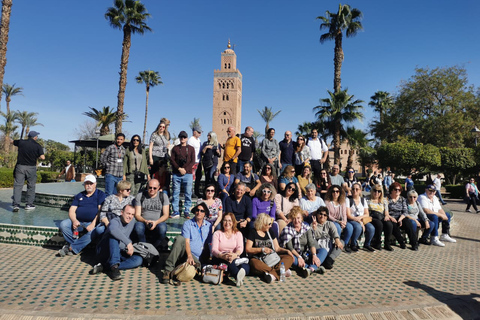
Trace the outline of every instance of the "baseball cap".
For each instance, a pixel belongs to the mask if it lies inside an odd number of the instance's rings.
[[[34,131],[30,131],[28,135],[28,137],[32,137],[32,138],[37,136],[41,133]]]
[[[85,184],[85,182],[97,183],[96,182],[96,177],[94,175],[90,174],[86,176],[83,184]]]

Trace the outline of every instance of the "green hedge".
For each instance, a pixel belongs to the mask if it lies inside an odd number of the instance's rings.
[[[463,199],[465,196],[465,186],[463,185],[444,185],[446,191],[450,193],[450,198],[455,199]]]
[[[4,168],[0,168],[0,187],[3,188],[12,188],[13,186],[14,180],[13,173],[14,169]],[[37,171],[37,183],[43,183],[54,182],[55,180],[58,175],[58,173],[50,171]]]

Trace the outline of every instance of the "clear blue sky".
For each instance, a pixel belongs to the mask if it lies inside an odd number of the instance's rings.
[[[243,94],[242,127],[249,125],[261,132],[265,125],[257,111],[265,106],[282,111],[271,124],[277,131],[277,138],[282,139],[284,130],[295,131],[299,123],[315,120],[312,108],[333,89],[333,42],[319,43],[321,21],[314,19],[328,10],[337,12],[339,1],[282,1],[200,1],[196,0],[170,1],[144,0],[145,7],[152,16],[148,23],[154,32],[133,36],[128,69],[125,108],[131,122],[123,125],[129,134],[142,134],[145,108],[145,86],[134,82],[139,71],[150,69],[160,72],[164,85],[151,89],[147,130],[151,134],[161,117],[171,119],[171,131],[189,130],[188,124],[197,116],[205,132],[201,137],[203,141],[212,124],[213,70],[220,68],[220,53],[225,49],[229,38],[235,46],[238,69],[243,73]],[[76,138],[74,129],[83,124],[87,117],[82,115],[90,107],[116,106],[118,87],[122,32],[110,27],[104,16],[106,9],[114,3],[109,0],[84,0],[75,2],[62,0],[35,1],[27,0],[14,0],[10,28],[4,83],[15,84],[24,88],[24,96],[12,97],[11,109],[39,112],[39,120],[45,127],[35,127],[43,139],[51,139],[65,143]],[[480,87],[480,26],[476,15],[480,10],[480,1],[447,1],[362,1],[356,0],[347,3],[363,12],[363,31],[353,38],[344,38],[343,46],[345,57],[342,69],[342,87],[365,102],[365,121],[355,125],[365,130],[375,115],[368,106],[369,97],[379,90],[395,93],[400,82],[414,75],[414,67],[462,66],[467,69],[470,84]],[[3,99],[2,110],[6,107]]]

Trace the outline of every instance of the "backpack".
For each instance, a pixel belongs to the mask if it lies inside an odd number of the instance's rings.
[[[143,259],[143,262],[144,266],[149,267],[156,263],[158,261],[159,257],[159,253],[155,247],[152,244],[144,242],[140,242],[133,244],[134,250],[134,254],[140,255]]]

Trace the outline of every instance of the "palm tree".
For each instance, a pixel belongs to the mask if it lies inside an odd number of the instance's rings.
[[[26,128],[28,128],[28,130],[25,135],[25,138],[28,134],[30,126],[31,127],[37,125],[43,126],[43,124],[39,123],[36,122],[38,113],[36,112],[29,112],[25,111],[21,112],[22,111],[17,110],[14,114],[15,121],[21,125],[22,127],[20,137],[22,140],[24,137],[24,133]]]
[[[114,0],[114,7],[108,8],[105,17],[113,28],[121,29],[123,33],[122,52],[121,56],[120,71],[119,90],[117,98],[117,115],[115,125],[115,133],[117,134],[122,131],[122,123],[124,112],[124,104],[125,92],[127,81],[127,73],[131,42],[131,35],[137,33],[142,34],[146,31],[151,31],[151,28],[146,25],[146,19],[151,16],[147,12],[145,6],[138,0]]]
[[[374,95],[370,97],[371,101],[369,102],[369,106],[373,107],[375,111],[379,113],[380,124],[384,124],[384,119],[385,111],[389,109],[394,103],[393,98],[390,94],[389,92],[383,91],[377,91]]]
[[[265,131],[265,135],[266,135],[269,128],[269,125],[272,120],[282,111],[280,110],[274,113],[272,111],[272,107],[268,108],[266,105],[262,111],[261,111],[257,109],[257,110],[261,117],[265,122],[266,124]]]
[[[340,164],[340,150],[341,136],[343,129],[343,123],[350,123],[356,120],[362,120],[363,116],[362,112],[363,106],[359,105],[364,102],[361,100],[354,100],[354,96],[348,94],[348,89],[347,89],[334,93],[328,90],[329,97],[324,99],[320,99],[321,105],[314,107],[313,110],[316,111],[317,121],[326,121],[330,123],[329,127],[331,127],[330,132],[333,132],[334,152],[334,164]]]
[[[190,122],[189,126],[193,131],[193,128],[197,127],[201,128],[200,122],[200,118],[195,118],[195,116],[192,122]]]
[[[22,94],[23,88],[21,87],[15,87],[15,84],[11,85],[10,85],[6,83],[2,85],[2,91],[5,95],[6,105],[7,114],[10,113],[10,107],[11,97],[17,95],[24,95]]]
[[[105,105],[102,110],[98,110],[94,108],[90,107],[89,108],[93,111],[84,112],[83,115],[85,115],[97,121],[97,127],[101,125],[100,134],[101,136],[106,135],[110,133],[110,130],[109,125],[113,123],[117,120],[117,112],[116,114],[113,109],[114,108],[110,109],[110,106],[105,107]],[[124,113],[123,117],[127,116]]]
[[[4,125],[0,125],[0,130],[4,135],[4,150],[5,152],[9,152],[10,147],[11,143],[10,138],[11,140],[11,136],[18,128],[18,126],[14,124],[14,120],[15,120],[14,114],[10,113],[4,114],[6,113],[0,112],[0,116],[1,114],[5,119],[5,123]]]
[[[339,92],[341,89],[341,71],[342,63],[344,59],[344,55],[342,47],[343,32],[346,31],[346,37],[352,37],[356,35],[358,31],[364,29],[360,21],[362,17],[362,12],[355,8],[351,9],[349,5],[343,5],[339,4],[339,8],[338,13],[333,13],[326,11],[325,16],[319,16],[315,18],[323,21],[320,26],[320,30],[324,29],[328,29],[327,33],[321,35],[320,39],[320,43],[323,43],[328,40],[335,40],[334,57],[334,92]]]
[[[348,140],[348,144],[350,147],[350,149],[347,162],[347,167],[352,167],[353,161],[353,156],[355,149],[358,153],[362,148],[365,148],[368,144],[369,140],[367,138],[368,133],[365,132],[361,130],[354,127],[347,127],[346,132],[346,139]]]
[[[10,19],[12,4],[12,0],[2,0],[2,7],[0,29],[0,88],[4,87],[3,86],[3,81],[5,72],[7,47],[9,31],[9,27]],[[2,93],[0,90],[0,102]]]
[[[148,108],[149,92],[150,88],[163,83],[159,74],[160,73],[156,71],[147,70],[139,72],[139,74],[136,78],[137,83],[145,83],[146,87],[146,99],[145,116],[144,127],[143,136],[143,140],[141,141],[145,141],[146,130],[147,124]]]

